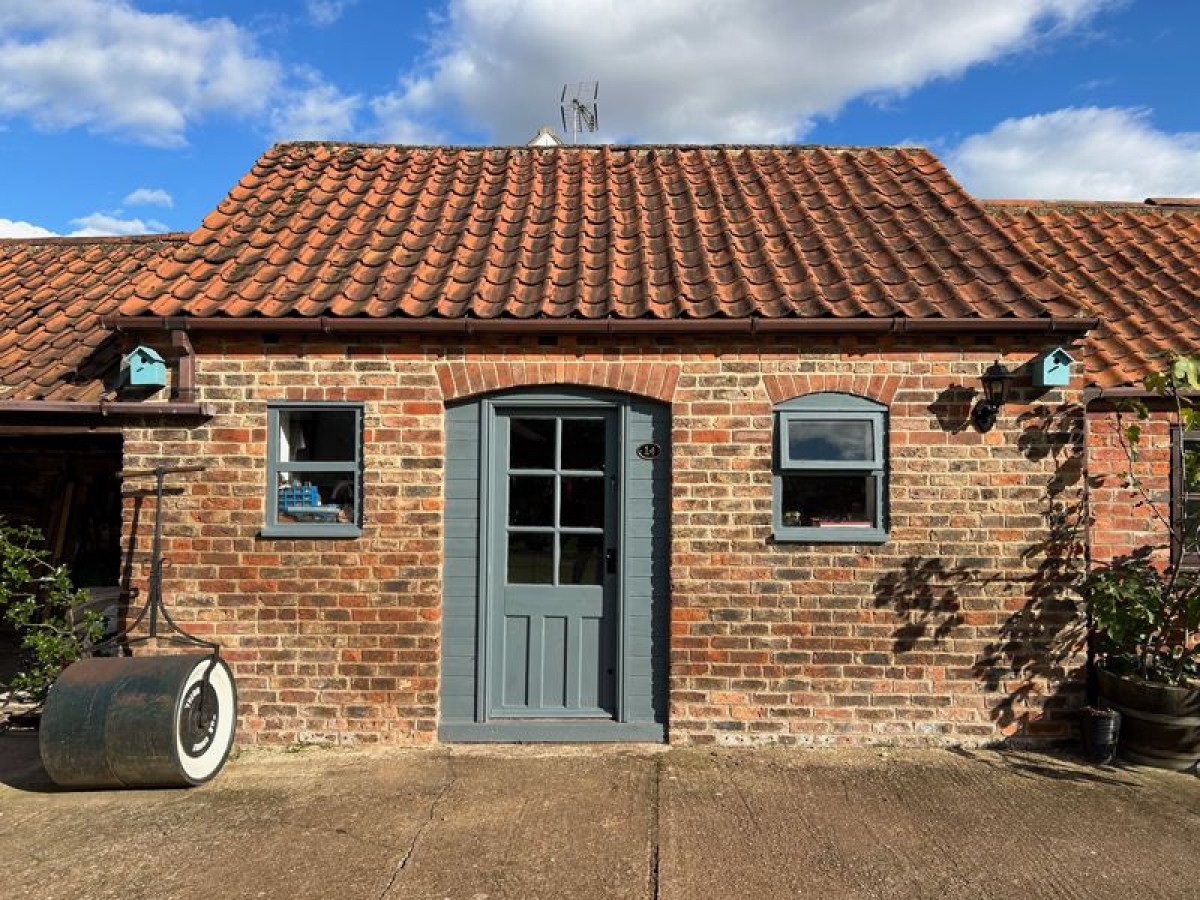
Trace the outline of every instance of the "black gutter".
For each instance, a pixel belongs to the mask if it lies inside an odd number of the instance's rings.
[[[0,416],[56,416],[130,419],[128,418],[165,416],[179,418],[210,418],[216,414],[212,404],[171,402],[91,401],[47,401],[25,400],[0,400]]]
[[[694,334],[721,335],[824,334],[902,334],[906,333],[960,335],[1037,334],[1083,334],[1099,325],[1098,318],[944,318],[940,319],[878,318],[762,318],[651,319],[505,318],[490,319],[460,318],[346,318],[322,316],[302,318],[267,318],[110,316],[102,319],[103,327],[120,332],[182,331],[192,333],[311,333],[352,335],[373,334],[459,334],[463,335],[570,334],[649,335]]]

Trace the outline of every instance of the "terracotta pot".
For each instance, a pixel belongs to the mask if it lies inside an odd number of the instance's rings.
[[[1195,767],[1200,760],[1200,690],[1159,684],[1125,676],[1118,676],[1099,668],[1098,675],[1100,693],[1106,706],[1121,713],[1122,719],[1118,745],[1118,755],[1131,762],[1156,767],[1181,771]]]

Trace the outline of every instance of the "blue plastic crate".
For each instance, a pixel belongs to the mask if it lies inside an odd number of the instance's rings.
[[[281,486],[278,490],[278,507],[280,513],[287,513],[291,507],[319,507],[321,502],[317,486],[310,484]]]

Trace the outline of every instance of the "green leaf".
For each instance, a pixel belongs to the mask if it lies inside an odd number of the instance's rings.
[[[1147,391],[1157,394],[1164,394],[1168,392],[1171,386],[1171,382],[1166,373],[1162,372],[1154,372],[1144,377],[1143,384]]]
[[[1172,362],[1171,371],[1176,383],[1185,389],[1192,390],[1200,390],[1200,356],[1179,356]]]
[[[55,565],[41,535],[35,529],[9,525],[0,518],[0,615],[17,633],[25,658],[22,668],[10,682],[12,690],[27,694],[36,702],[42,702],[51,685],[63,668],[81,656],[88,641],[98,638],[104,626],[87,616],[78,625],[73,619],[73,609],[87,600],[87,593],[74,587],[66,565]]]

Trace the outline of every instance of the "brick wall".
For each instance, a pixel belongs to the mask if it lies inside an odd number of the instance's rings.
[[[206,337],[197,339],[199,400],[217,405],[217,417],[198,429],[129,430],[125,466],[147,466],[161,458],[202,459],[211,467],[168,507],[166,595],[185,624],[221,641],[238,677],[243,713],[242,742],[338,741],[423,742],[436,738],[444,400],[507,386],[566,383],[619,389],[671,402],[673,415],[672,608],[669,734],[673,742],[979,742],[1007,736],[1053,738],[1067,734],[1061,710],[1076,702],[1077,614],[1062,586],[1079,556],[1078,513],[1082,482],[1081,419],[1059,391],[1008,405],[994,431],[982,436],[967,421],[982,369],[999,355],[1012,366],[1034,357],[1040,345],[918,345],[890,339],[837,341],[629,339],[618,344],[580,338],[453,342],[407,338],[380,342]],[[883,546],[809,546],[775,543],[770,535],[772,403],[809,390],[852,390],[890,404],[891,539]],[[266,479],[266,402],[278,399],[360,401],[365,404],[364,533],[355,541],[260,539]],[[148,516],[138,526],[139,548],[148,548]]]
[[[1132,414],[1119,415],[1115,410],[1096,410],[1088,415],[1088,467],[1091,484],[1089,500],[1093,521],[1091,550],[1094,561],[1103,562],[1145,546],[1157,547],[1164,560],[1169,549],[1169,532],[1159,515],[1170,517],[1170,433],[1168,416],[1157,412],[1147,420],[1140,421]],[[1142,431],[1137,458],[1132,460],[1120,437],[1122,426],[1136,424]],[[1131,473],[1140,484],[1140,489],[1128,478]]]

